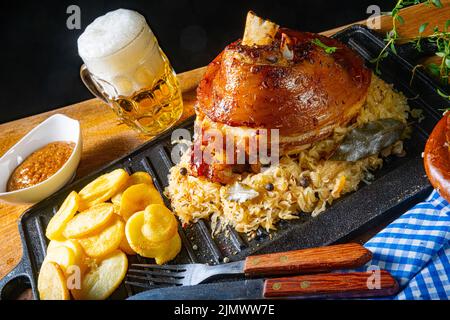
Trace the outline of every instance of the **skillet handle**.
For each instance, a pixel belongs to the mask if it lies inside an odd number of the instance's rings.
[[[319,298],[360,298],[390,296],[396,294],[399,289],[397,281],[391,276],[389,272],[382,270],[377,273],[365,272],[341,273],[335,273],[311,275],[273,279],[266,280],[264,284],[264,298],[281,298],[292,297],[304,299]]]
[[[247,276],[259,276],[289,274],[298,274],[327,272],[340,269],[352,269],[363,265],[369,261],[372,257],[371,252],[359,244],[353,243],[349,243],[315,248],[291,251],[287,252],[252,256],[246,258],[244,267],[244,271]]]
[[[0,300],[9,300],[14,299],[17,294],[17,289],[21,286],[25,286],[19,289],[24,289],[29,286],[29,284],[31,281],[29,276],[25,270],[23,260],[23,258],[4,278],[0,279]]]

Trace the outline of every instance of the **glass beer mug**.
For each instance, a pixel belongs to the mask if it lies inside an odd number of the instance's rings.
[[[78,50],[84,64],[81,68],[80,75],[85,85],[93,94],[107,103],[123,122],[145,134],[154,136],[168,129],[179,120],[183,112],[183,102],[178,80],[172,67],[164,52],[160,49],[157,40],[146,22],[144,17],[135,11],[119,9],[96,19],[85,31],[78,40]]]

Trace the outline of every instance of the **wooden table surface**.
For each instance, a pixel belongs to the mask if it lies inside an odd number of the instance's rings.
[[[80,121],[84,141],[82,157],[77,173],[77,177],[81,177],[128,153],[150,139],[139,134],[126,126],[119,123],[115,115],[107,105],[97,99],[90,100],[41,114],[14,121],[0,125],[0,155],[2,155],[22,137],[34,127],[53,114],[60,113]],[[21,259],[22,252],[20,239],[17,226],[18,219],[29,206],[0,203],[0,278],[7,274]],[[405,38],[417,35],[419,26],[424,22],[429,21],[429,30],[436,25],[443,26],[445,22],[450,16],[450,0],[444,0],[442,9],[421,5],[407,8],[403,10],[402,15],[406,23],[398,28],[400,35]],[[192,115],[195,98],[195,89],[204,71],[204,67],[178,75],[182,88],[185,108],[183,118],[184,119]],[[383,16],[381,20],[381,31],[384,35],[391,27],[391,17]],[[326,35],[331,35],[346,26],[322,32]],[[367,240],[378,228],[362,237]]]

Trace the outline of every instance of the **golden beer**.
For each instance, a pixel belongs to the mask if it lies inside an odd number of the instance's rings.
[[[144,88],[134,93],[130,96],[119,96],[111,102],[113,109],[122,121],[126,124],[139,130],[148,135],[154,135],[162,132],[176,123],[180,118],[183,112],[183,102],[177,78],[169,62],[163,53],[165,60],[165,67],[164,72],[152,87]]]
[[[160,48],[156,39],[143,16],[134,11],[119,9],[96,19],[92,24],[88,26],[78,41],[79,53],[85,63],[81,70],[81,76],[85,84],[92,93],[109,104],[121,121],[147,135],[156,135],[171,127],[179,120],[183,112],[183,101],[177,77],[167,57]]]

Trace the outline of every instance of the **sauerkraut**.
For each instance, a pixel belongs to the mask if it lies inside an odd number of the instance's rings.
[[[281,157],[278,165],[265,168],[260,173],[243,175],[239,183],[257,192],[256,196],[247,201],[236,201],[228,196],[233,185],[223,185],[180,173],[180,169],[189,166],[190,155],[185,153],[180,162],[170,170],[169,184],[165,191],[175,213],[184,224],[194,223],[200,219],[210,219],[213,232],[221,232],[228,224],[238,231],[252,236],[259,227],[269,231],[275,229],[277,221],[297,219],[300,212],[309,213],[315,216],[325,211],[326,207],[345,194],[356,190],[361,182],[372,176],[371,171],[378,169],[384,164],[382,158],[393,153],[403,154],[403,145],[401,141],[380,153],[355,162],[335,161],[327,160],[323,157],[333,151],[351,128],[372,121],[385,118],[393,118],[406,123],[410,110],[404,95],[395,91],[390,85],[373,75],[367,99],[358,117],[352,126],[335,129],[333,135],[326,139],[313,144],[299,153]],[[273,185],[272,191],[267,189],[268,184]]]

